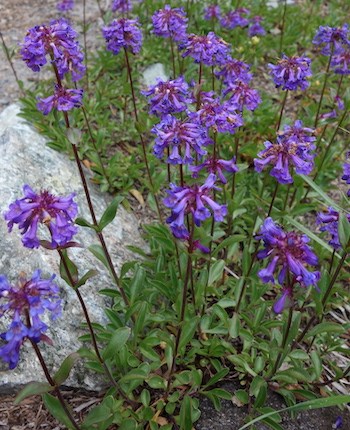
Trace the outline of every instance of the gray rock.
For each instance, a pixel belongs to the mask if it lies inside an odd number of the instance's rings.
[[[142,82],[144,86],[148,87],[156,84],[158,78],[162,79],[164,81],[168,80],[169,76],[167,75],[163,64],[159,63],[156,63],[152,65],[147,67],[144,71],[142,75]]]
[[[4,274],[12,282],[16,281],[20,272],[26,272],[30,278],[34,270],[39,269],[45,274],[59,273],[59,259],[56,251],[49,251],[42,248],[31,250],[22,246],[20,233],[16,225],[11,234],[7,233],[7,225],[2,215],[14,200],[23,196],[22,188],[24,184],[29,184],[34,190],[47,189],[58,195],[67,195],[75,191],[81,217],[91,220],[75,163],[66,156],[47,147],[45,139],[23,120],[15,116],[19,111],[19,105],[11,105],[3,111],[0,117],[0,259],[0,274]],[[78,349],[80,345],[77,339],[83,332],[80,325],[83,321],[82,312],[74,292],[57,275],[57,282],[62,289],[63,316],[52,324],[48,321],[50,328],[46,333],[53,341],[54,346],[39,342],[49,369],[55,371],[66,356]],[[97,292],[103,288],[114,288],[111,279],[104,268],[87,249],[73,248],[68,252],[72,259],[76,261],[81,274],[92,268],[97,268],[99,274],[80,289],[93,321],[100,322],[107,321],[103,308],[111,303]],[[144,247],[137,228],[137,219],[119,206],[117,217],[104,231],[106,241],[117,269],[128,259],[135,258],[126,248],[128,244]],[[4,390],[13,390],[32,380],[46,380],[28,341],[22,346],[20,362],[17,368],[12,371],[7,371],[7,365],[0,360],[0,387]],[[73,386],[81,386],[87,389],[97,389],[103,385],[103,381],[85,372],[74,371],[66,385]],[[100,194],[97,188],[91,182],[89,186],[98,218],[102,214],[111,198]],[[75,239],[86,247],[99,241],[91,230],[81,228]],[[0,333],[4,331],[8,322],[3,317],[0,321]]]

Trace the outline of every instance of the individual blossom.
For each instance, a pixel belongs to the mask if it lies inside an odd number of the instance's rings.
[[[334,107],[329,111],[323,113],[318,117],[321,119],[331,119],[336,118],[339,114],[339,112],[344,110],[345,106],[343,99],[340,96],[336,95],[333,100],[333,105]]]
[[[264,36],[266,33],[265,29],[262,27],[261,23],[263,20],[264,19],[260,16],[256,16],[251,19],[249,24],[248,35],[249,37],[260,36]]]
[[[220,22],[223,27],[229,29],[233,29],[237,27],[245,27],[249,24],[249,20],[247,16],[248,16],[250,12],[249,9],[243,8],[239,8],[237,9],[229,12],[224,16],[222,18]]]
[[[211,97],[207,98],[204,93],[204,97],[201,98],[201,104],[198,111],[191,115],[196,116],[202,125],[208,128],[213,128],[215,132],[235,134],[237,128],[241,127],[244,123],[242,116],[236,111],[236,105],[231,103],[230,101],[221,102],[220,98],[211,99]]]
[[[271,70],[271,75],[277,88],[282,87],[283,90],[289,90],[296,91],[299,86],[301,90],[305,90],[310,85],[307,79],[309,77],[312,75],[311,68],[310,69],[311,60],[306,57],[287,57],[284,53],[282,59],[278,61],[277,65],[269,64],[267,65]]]
[[[171,214],[167,221],[171,229],[174,236],[180,239],[187,239],[189,236],[189,232],[185,224],[186,215],[191,214],[196,225],[200,226],[202,222],[213,215],[215,222],[223,221],[227,213],[227,209],[226,205],[221,205],[215,202],[211,196],[213,189],[218,189],[215,185],[216,178],[215,174],[210,174],[204,184],[200,186],[197,184],[190,186],[178,186],[170,184],[171,189],[167,191],[168,196],[163,201],[166,206],[172,210]]]
[[[0,357],[9,364],[9,369],[13,369],[18,365],[20,348],[26,339],[30,339],[33,342],[38,343],[39,341],[48,339],[43,333],[48,329],[47,325],[41,320],[42,316],[46,311],[50,312],[52,321],[61,315],[61,302],[59,296],[59,288],[53,281],[54,275],[48,279],[42,279],[40,270],[36,270],[30,280],[21,277],[16,285],[11,285],[5,276],[0,275],[0,317],[6,317],[12,320],[6,332],[0,334],[0,338],[8,343],[0,347]]]
[[[189,93],[189,86],[181,75],[180,77],[173,80],[163,81],[162,79],[158,79],[156,84],[152,86],[146,91],[141,91],[141,93],[149,98],[150,113],[157,116],[162,116],[166,114],[178,113],[187,110],[187,103],[192,103],[194,99]]]
[[[177,42],[180,42],[186,39],[187,35],[187,24],[188,20],[184,11],[183,8],[171,8],[170,5],[166,5],[163,9],[158,10],[152,17],[153,28],[153,32],[155,35],[167,38],[170,38]]]
[[[199,122],[194,119],[188,118],[185,120],[178,119],[171,115],[166,115],[159,124],[156,124],[151,130],[156,136],[154,149],[154,153],[158,158],[162,158],[165,150],[169,148],[170,154],[166,161],[171,164],[191,164],[194,160],[193,153],[196,153],[198,157],[205,155],[207,152],[202,148],[211,142],[208,137],[207,130]]]
[[[307,265],[314,266],[318,265],[318,258],[308,244],[310,240],[306,235],[302,235],[294,231],[286,232],[272,220],[269,216],[264,222],[255,238],[257,240],[263,240],[264,244],[264,249],[260,250],[256,256],[260,259],[268,258],[269,262],[267,267],[259,271],[258,275],[262,281],[266,283],[270,282],[274,283],[277,278],[280,285],[282,285],[289,279],[287,286],[293,285],[294,281],[299,282],[302,287],[316,286],[321,274],[317,271],[313,272],[307,269]]]
[[[219,70],[215,71],[215,76],[222,79],[223,83],[227,85],[235,84],[239,81],[247,84],[252,80],[252,75],[250,72],[250,66],[246,63],[228,56],[225,62],[220,66]]]
[[[123,14],[127,14],[127,13],[131,12],[133,6],[131,0],[113,0],[112,7],[112,12],[119,12]]]
[[[62,0],[57,3],[57,10],[62,12],[66,12],[72,10],[73,10],[74,6],[74,0]]]
[[[189,170],[193,173],[193,178],[198,178],[200,170],[204,170],[211,174],[215,174],[220,180],[223,184],[228,183],[223,173],[225,171],[231,173],[235,173],[239,170],[236,164],[236,157],[234,157],[230,160],[225,160],[214,157],[208,157],[204,162],[196,166],[193,165],[189,166]]]
[[[237,81],[234,83],[228,83],[225,88],[223,92],[223,96],[230,95],[229,101],[234,107],[237,110],[241,111],[245,108],[251,111],[255,110],[261,102],[261,99],[258,91],[250,87],[249,85],[242,81]]]
[[[350,163],[346,162],[345,162],[343,166],[343,175],[341,179],[345,181],[346,183],[346,184],[350,185]],[[350,188],[347,193],[347,194],[350,198]]]
[[[326,231],[330,234],[331,238],[328,243],[336,250],[342,247],[339,240],[338,229],[339,213],[333,207],[329,207],[327,213],[319,213],[317,217],[317,224],[322,225],[320,229],[322,231]],[[350,214],[347,214],[348,221],[350,222]]]
[[[76,107],[76,108],[81,107],[82,103],[83,93],[83,89],[67,89],[61,86],[55,85],[55,91],[53,95],[46,98],[39,98],[37,105],[38,109],[45,115],[47,115],[54,109],[61,111],[68,111]]]
[[[331,66],[336,74],[346,75],[350,74],[350,46],[346,46],[344,49],[340,49],[339,52],[335,53],[332,57],[331,62]]]
[[[28,30],[28,32],[21,46],[21,54],[22,58],[31,69],[36,72],[40,71],[41,67],[47,63],[47,56],[56,68],[60,79],[62,79],[66,74],[71,73],[72,81],[76,81],[82,78],[85,72],[85,67],[83,63],[84,57],[77,40],[77,34],[64,18],[51,21],[49,25],[36,26]]]
[[[129,50],[134,54],[136,54],[140,52],[142,44],[142,33],[139,27],[139,23],[138,19],[131,19],[119,18],[121,19],[114,20],[107,26],[103,26],[102,32],[107,44],[107,49],[117,55],[122,48]]]
[[[193,58],[196,63],[202,63],[208,66],[220,65],[225,63],[231,49],[229,44],[219,37],[213,32],[209,32],[207,36],[201,36],[193,34],[190,34],[185,42],[180,45],[180,48],[184,51],[181,56],[185,57],[189,56]]]
[[[293,126],[286,126],[283,133],[281,131],[277,138],[277,142],[274,144],[269,141],[264,142],[265,149],[258,153],[258,158],[254,159],[255,170],[260,173],[266,166],[271,165],[274,167],[270,170],[270,175],[276,178],[279,183],[286,184],[293,183],[293,179],[290,172],[292,166],[297,174],[310,174],[314,166],[314,160],[315,154],[311,152],[315,149],[314,140],[313,136],[308,135],[313,129],[303,128],[300,120]]]
[[[320,26],[312,42],[318,46],[322,46],[321,54],[325,55],[336,54],[340,52],[344,46],[349,46],[350,43],[348,39],[349,32],[347,23],[340,27]]]
[[[204,9],[204,19],[210,21],[215,19],[218,20],[220,19],[220,15],[221,11],[219,6],[217,5],[210,5]]]
[[[274,303],[273,307],[273,311],[277,314],[278,314],[282,313],[285,308],[291,303],[293,295],[293,287],[291,286],[286,286],[282,288],[282,294],[278,300]]]
[[[38,248],[40,244],[40,240],[38,236],[38,228],[41,223],[48,227],[51,237],[51,247],[63,246],[68,243],[77,232],[77,228],[74,224],[73,220],[76,216],[78,211],[77,204],[73,201],[74,193],[66,197],[59,197],[52,194],[45,190],[35,194],[28,184],[23,186],[24,197],[10,204],[9,209],[3,216],[8,223],[8,231],[11,232],[14,224],[18,224],[18,228],[21,230],[23,246],[30,248]]]

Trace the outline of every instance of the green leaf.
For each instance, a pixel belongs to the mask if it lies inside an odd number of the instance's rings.
[[[98,272],[95,270],[92,269],[90,270],[84,274],[82,278],[75,284],[75,289],[76,289],[85,284],[88,280],[97,275],[98,275]]]
[[[75,429],[75,428],[70,419],[69,419],[60,402],[57,398],[47,393],[42,395],[43,400],[46,407],[49,411],[53,417],[54,417],[60,422],[66,426],[67,428],[72,430]]]
[[[149,312],[149,306],[147,302],[141,302],[138,311],[136,315],[134,329],[133,328],[133,333],[134,337],[135,337],[144,330],[145,323],[146,317]]]
[[[306,337],[311,337],[315,336],[319,334],[328,333],[336,333],[341,334],[339,333],[344,333],[345,329],[343,326],[337,323],[328,322],[324,322],[317,325],[306,334]]]
[[[109,265],[107,260],[103,249],[101,245],[97,244],[94,244],[87,248],[108,270],[110,270]]]
[[[39,394],[47,393],[55,389],[56,388],[47,383],[35,382],[30,382],[18,393],[14,401],[15,406],[16,405],[18,404],[26,398],[35,395],[41,395]]]
[[[192,340],[198,323],[198,317],[195,317],[190,320],[184,322],[183,326],[180,340],[179,345],[179,350],[180,350],[185,347],[190,340]]]
[[[242,389],[243,390],[236,390],[234,394],[241,403],[245,405],[249,403],[249,395],[246,391]]]
[[[73,145],[77,146],[81,143],[82,139],[82,133],[80,129],[79,128],[75,128],[69,127],[66,131],[66,136],[69,142]]]
[[[89,413],[81,426],[82,429],[91,430],[91,429],[106,430],[112,423],[114,418],[110,406],[109,408],[109,403],[115,400],[109,396],[102,401],[102,403],[94,407]],[[112,400],[109,402],[110,398]],[[98,427],[95,426],[98,425]]]
[[[78,271],[77,267],[73,262],[68,256],[67,250],[61,250],[62,254],[62,258],[60,260],[60,274],[61,278],[65,280],[68,285],[73,288],[75,288],[75,285],[78,280]],[[65,266],[66,265],[68,269],[68,274]]]
[[[208,286],[212,286],[214,283],[220,279],[221,279],[225,264],[224,260],[218,260],[211,265],[209,273]]]
[[[218,372],[204,385],[203,389],[205,389],[215,384],[221,380],[229,373],[229,369],[225,368]]]
[[[119,352],[126,343],[130,335],[131,331],[132,330],[128,327],[124,327],[117,329],[113,334],[107,346],[103,352],[103,357],[104,359],[108,359],[113,358],[114,355]]]
[[[94,230],[96,230],[96,226],[95,226],[91,223],[90,223],[86,220],[83,218],[79,217],[77,218],[76,218],[74,222],[78,225],[82,227],[86,227],[90,228]]]
[[[147,383],[151,388],[156,389],[166,389],[167,383],[165,379],[158,375],[153,375],[145,381],[147,382]]]
[[[212,255],[213,257],[217,256],[218,252],[225,248],[228,248],[235,243],[243,241],[246,237],[246,236],[242,234],[238,234],[229,237],[225,239],[213,250]]]
[[[320,408],[336,406],[346,404],[350,402],[350,395],[339,395],[330,397],[312,400],[296,404],[286,408],[281,409],[277,411],[272,411],[262,415],[254,419],[248,423],[238,429],[239,430],[243,430],[249,427],[254,424],[263,420],[268,417],[284,412],[297,412],[305,410],[316,409]]]
[[[228,328],[230,337],[234,339],[238,337],[239,333],[240,322],[239,317],[237,313],[234,313],[232,317],[229,322],[229,326]]]
[[[350,223],[346,215],[342,213],[339,214],[338,228],[338,232],[340,244],[341,244],[343,249],[345,250],[349,247],[350,235]]]
[[[323,370],[322,361],[320,357],[318,352],[314,350],[314,351],[311,352],[311,359],[314,367],[315,375],[315,379],[318,379],[321,375]]]
[[[192,430],[193,423],[192,418],[192,401],[191,397],[185,395],[182,401],[180,412],[180,429],[183,430]]]
[[[337,210],[338,212],[343,210],[342,209],[342,208],[324,192],[310,177],[302,174],[300,175],[299,175],[307,184],[317,192],[323,201],[325,203],[329,206],[331,206]]]
[[[109,224],[113,221],[116,215],[119,204],[124,200],[124,197],[120,196],[116,196],[109,205],[103,214],[98,225],[99,229],[99,231],[101,231]]]
[[[69,375],[72,369],[75,364],[81,357],[79,353],[72,353],[64,359],[59,369],[56,373],[53,378],[55,382],[58,386],[65,382]]]

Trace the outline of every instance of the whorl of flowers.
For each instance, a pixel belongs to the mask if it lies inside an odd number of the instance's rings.
[[[266,33],[265,29],[262,27],[261,23],[263,20],[264,19],[260,16],[254,16],[250,21],[248,32],[248,36],[250,37],[259,36],[264,36]]]
[[[31,69],[36,72],[40,71],[41,67],[47,63],[47,56],[55,66],[60,77],[63,78],[65,74],[71,73],[73,82],[81,79],[85,72],[85,67],[83,63],[84,56],[76,39],[77,34],[64,18],[51,21],[49,25],[36,26],[30,29],[25,37],[24,41],[21,45],[21,54],[22,58]]]
[[[112,7],[112,12],[119,12],[123,14],[125,14],[131,11],[133,6],[131,0],[113,0]]]
[[[40,224],[46,225],[50,231],[52,247],[63,246],[68,243],[77,232],[77,228],[74,224],[73,220],[76,216],[78,211],[77,205],[73,200],[76,194],[71,194],[66,197],[58,197],[44,190],[37,194],[28,185],[23,186],[24,197],[10,204],[9,209],[3,216],[8,223],[8,231],[11,232],[14,225],[17,223],[22,235],[22,242],[25,247],[32,248],[37,248],[40,244],[40,240],[38,236],[38,228]]]
[[[230,160],[225,160],[214,157],[208,157],[204,162],[196,166],[192,165],[189,166],[189,170],[193,173],[193,178],[198,178],[200,171],[204,170],[209,173],[215,174],[223,184],[228,183],[223,173],[223,170],[230,173],[236,173],[239,169],[236,164],[236,158],[234,157]]]
[[[139,27],[138,19],[129,19],[121,18],[116,20],[115,20],[107,26],[103,27],[102,32],[107,44],[107,49],[112,52],[116,55],[124,48],[130,50],[134,55],[140,52],[142,44],[142,33]]]
[[[215,174],[210,174],[204,184],[200,186],[197,184],[190,186],[178,186],[170,184],[171,189],[167,191],[168,196],[163,201],[166,206],[171,209],[171,214],[167,221],[171,229],[174,236],[180,239],[187,239],[190,234],[185,224],[187,214],[192,214],[195,224],[199,227],[202,222],[213,215],[215,222],[223,221],[227,213],[227,209],[226,205],[221,205],[215,202],[211,196],[213,189],[218,189],[215,185],[216,178]]]
[[[302,235],[294,231],[286,232],[272,220],[269,216],[264,222],[255,238],[264,242],[264,249],[259,251],[257,255],[258,259],[263,259],[267,258],[269,262],[267,267],[259,271],[258,275],[264,283],[270,282],[274,283],[277,278],[280,285],[283,285],[289,277],[292,284],[299,282],[302,287],[316,286],[320,276],[320,271],[312,272],[307,269],[306,265],[315,266],[318,264],[318,258],[308,244],[310,240],[306,235]]]
[[[237,27],[244,27],[248,26],[249,22],[249,19],[245,16],[248,16],[250,13],[249,9],[243,8],[239,8],[237,9],[229,12],[224,16],[222,18],[220,22],[222,26],[228,29],[233,29]]]
[[[312,76],[311,67],[310,69],[311,60],[306,57],[288,57],[283,54],[282,59],[278,61],[277,65],[269,64],[267,65],[271,70],[271,75],[277,88],[282,87],[283,90],[287,90],[296,91],[299,86],[301,90],[305,90],[310,85],[307,79],[308,77]]]
[[[313,44],[318,46],[322,46],[321,54],[326,55],[330,55],[333,50],[334,55],[340,52],[344,46],[349,46],[350,43],[348,38],[349,32],[348,26],[349,25],[345,24],[341,27],[320,26],[313,40]]]
[[[229,101],[236,110],[242,111],[245,107],[247,110],[254,111],[262,101],[258,92],[258,91],[252,88],[246,83],[242,81],[237,81],[234,83],[227,83],[226,87],[223,92],[223,96],[230,95]]]
[[[225,61],[215,73],[216,77],[221,78],[224,84],[228,85],[230,84],[234,84],[238,81],[241,81],[245,83],[249,83],[252,79],[252,75],[250,72],[250,66],[246,63],[228,56]]]
[[[44,116],[50,113],[52,109],[56,109],[60,111],[68,111],[76,107],[80,107],[82,104],[83,93],[83,89],[67,89],[61,86],[55,85],[55,91],[53,95],[46,98],[39,98],[37,105],[38,109],[43,112]]]
[[[220,19],[221,9],[220,11],[220,6],[213,4],[214,5],[210,5],[204,9],[204,18],[205,20],[209,20]]]
[[[193,152],[200,156],[206,155],[207,152],[202,148],[211,142],[207,133],[207,129],[200,124],[196,119],[188,118],[184,121],[171,115],[167,115],[163,117],[162,121],[154,126],[151,131],[156,135],[154,149],[154,153],[158,158],[162,158],[165,150],[169,148],[171,152],[166,161],[171,164],[192,164],[194,160]]]
[[[339,52],[333,55],[331,61],[331,66],[334,70],[335,73],[339,74],[346,75],[350,74],[350,46],[345,47],[347,48],[341,49],[340,48]]]
[[[255,170],[261,172],[266,166],[271,165],[274,167],[270,170],[270,175],[276,178],[279,183],[286,184],[294,182],[290,170],[292,165],[297,174],[309,174],[313,170],[315,153],[309,153],[315,149],[314,141],[316,137],[312,136],[313,130],[308,128],[302,128],[302,121],[296,121],[294,126],[285,126],[284,132],[280,132],[277,138],[277,142],[274,144],[269,141],[264,142],[265,149],[257,154],[259,158],[254,159]]]
[[[329,207],[327,213],[318,213],[317,218],[317,223],[322,225],[320,229],[322,231],[326,231],[332,236],[328,243],[335,249],[342,248],[339,239],[338,229],[339,213],[333,207]],[[350,222],[350,214],[347,214],[348,221]]]
[[[149,112],[152,114],[160,117],[166,114],[178,113],[187,110],[187,103],[192,103],[194,99],[189,92],[189,86],[181,75],[180,77],[173,80],[163,81],[162,79],[158,79],[156,84],[152,86],[146,91],[141,91],[142,94],[149,98],[148,101],[150,108]]]
[[[185,42],[181,44],[180,48],[184,51],[182,54],[183,58],[189,56],[193,58],[196,63],[202,63],[208,66],[220,65],[225,63],[231,49],[229,44],[219,37],[213,32],[209,32],[207,36],[201,36],[193,34],[190,34]]]
[[[65,12],[72,10],[74,7],[74,0],[62,0],[57,3],[57,7],[56,5],[58,11]]]
[[[187,24],[188,20],[185,13],[183,8],[171,8],[170,5],[166,5],[163,9],[158,10],[152,17],[153,28],[153,32],[155,35],[167,38],[172,38],[174,41],[179,42],[185,40],[187,36]]]
[[[49,279],[41,279],[41,272],[37,269],[29,281],[21,277],[16,285],[11,285],[5,276],[0,275],[0,317],[6,316],[11,318],[11,322],[6,332],[0,334],[0,338],[8,343],[0,347],[0,357],[9,364],[9,369],[13,369],[18,365],[20,348],[26,339],[30,339],[33,342],[37,343],[41,340],[50,340],[42,334],[48,329],[47,325],[41,320],[41,315],[48,311],[51,313],[51,319],[56,319],[61,314],[61,303],[59,297],[59,288],[53,281],[54,275]],[[27,323],[29,318],[30,324]]]

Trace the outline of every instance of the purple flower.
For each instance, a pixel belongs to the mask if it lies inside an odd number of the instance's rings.
[[[330,55],[333,48],[333,53],[336,54],[341,51],[344,45],[349,46],[348,34],[349,32],[347,23],[340,27],[320,26],[313,40],[313,44],[318,46],[322,46],[321,54],[326,55]]]
[[[249,23],[249,19],[243,15],[249,15],[250,12],[249,9],[243,8],[239,8],[235,10],[228,12],[220,21],[222,26],[228,29],[233,29],[237,27],[246,27]]]
[[[291,280],[291,284],[298,282],[303,286],[307,287],[312,285],[315,286],[320,278],[320,272],[311,272],[307,270],[306,265],[316,266],[319,263],[317,257],[307,243],[311,240],[305,235],[301,235],[295,231],[286,232],[279,226],[275,224],[271,217],[267,217],[255,238],[258,240],[262,239],[264,243],[264,249],[258,252],[257,257],[260,259],[268,258],[269,262],[267,267],[259,271],[258,274],[261,280],[266,283],[270,282],[275,283],[275,271],[279,272],[277,278],[279,283],[283,285],[288,273],[295,278]]]
[[[66,12],[72,10],[74,7],[74,0],[62,0],[58,3],[57,4],[57,10],[62,12]]]
[[[332,56],[331,65],[334,69],[334,73],[345,75],[350,74],[350,47],[346,45],[346,48],[342,49],[340,49],[338,53],[336,53]]]
[[[220,205],[213,200],[210,195],[213,189],[219,189],[214,185],[217,177],[213,174],[210,174],[205,182],[202,186],[195,185],[182,187],[170,184],[171,189],[167,191],[168,197],[163,200],[164,204],[173,211],[167,221],[175,237],[186,240],[189,236],[189,232],[185,224],[185,216],[191,212],[195,223],[198,226],[213,214],[214,220],[218,222],[223,220],[227,213],[227,209],[226,205]]]
[[[252,75],[250,72],[250,66],[243,62],[228,56],[225,63],[220,66],[219,70],[215,72],[216,76],[222,79],[223,83],[227,85],[232,84],[236,84],[239,80],[247,84],[252,80]]]
[[[9,205],[9,211],[4,214],[5,220],[8,221],[8,231],[11,232],[14,224],[17,224],[23,236],[22,241],[23,245],[29,248],[36,248],[40,246],[40,241],[37,235],[39,224],[44,224],[48,227],[51,237],[51,243],[53,247],[59,246],[63,246],[70,241],[77,231],[77,227],[74,224],[73,220],[76,216],[78,211],[77,205],[73,200],[75,194],[71,194],[66,197],[58,197],[45,190],[37,194],[28,185],[24,185],[23,189],[24,193],[24,197]]]
[[[277,314],[278,314],[282,313],[285,308],[287,307],[293,296],[293,288],[291,287],[284,287],[282,290],[282,294],[280,298],[274,303],[273,307],[273,311]]]
[[[174,80],[163,81],[159,78],[156,84],[152,86],[146,91],[141,91],[142,94],[149,97],[150,113],[159,116],[167,114],[177,113],[187,110],[187,103],[192,103],[194,100],[192,96],[188,93],[189,86],[182,76]]]
[[[248,31],[248,35],[249,37],[258,36],[264,36],[266,33],[265,29],[262,27],[261,23],[263,19],[261,16],[254,16],[250,21],[250,23]]]
[[[153,32],[155,35],[167,38],[171,38],[175,41],[179,42],[185,40],[187,36],[186,32],[187,30],[187,22],[188,20],[184,11],[183,8],[171,8],[168,4],[162,9],[158,10],[152,17],[153,27]]]
[[[239,170],[236,164],[236,158],[234,157],[230,160],[226,160],[218,159],[213,157],[209,157],[202,163],[196,166],[189,166],[189,170],[193,173],[193,178],[198,178],[200,171],[204,169],[209,173],[217,175],[222,183],[226,185],[227,181],[223,173],[223,169],[224,170],[231,173],[235,173]]]
[[[120,18],[122,19],[113,20],[111,24],[108,26],[103,27],[102,31],[103,35],[106,40],[107,44],[107,49],[117,55],[122,48],[128,49],[134,54],[140,52],[142,44],[142,33],[139,27],[138,19],[130,19]]]
[[[63,17],[57,20],[51,21],[49,25],[36,26],[28,30],[28,32],[21,46],[21,56],[30,69],[36,72],[40,71],[40,68],[47,63],[46,57],[49,55],[51,62],[56,66],[60,79],[66,74],[71,72],[73,82],[81,79],[85,72],[85,67],[83,63],[83,54],[76,39],[77,34]]]
[[[5,333],[0,334],[0,337],[8,343],[0,347],[0,357],[9,364],[10,369],[14,368],[18,365],[20,347],[27,338],[36,343],[43,339],[43,332],[47,330],[47,325],[41,320],[41,316],[45,311],[49,311],[53,320],[60,316],[61,310],[61,302],[59,298],[59,288],[53,281],[54,275],[49,279],[41,279],[41,272],[37,269],[29,281],[23,278],[20,279],[17,285],[10,285],[6,277],[0,274],[0,317],[6,316],[12,319],[11,323],[8,329]]]
[[[205,20],[209,20],[220,19],[220,12],[221,14],[220,7],[217,5],[209,5],[208,7],[204,9],[204,14],[205,12],[204,18]]]
[[[275,84],[277,88],[282,87],[283,90],[297,90],[299,86],[302,91],[309,87],[309,83],[306,78],[312,75],[310,66],[311,62],[310,58],[304,57],[287,57],[284,53],[282,59],[278,61],[277,65],[269,64],[267,65],[271,70],[270,74],[273,78]]]
[[[202,98],[202,103],[199,109],[193,116],[197,116],[200,122],[203,126],[208,128],[213,127],[215,131],[222,133],[228,132],[229,133],[234,134],[237,128],[244,124],[242,116],[236,112],[236,105],[231,103],[230,101],[221,102],[219,98],[206,100],[206,96]]]
[[[274,165],[269,174],[275,177],[280,183],[285,184],[292,183],[293,179],[290,173],[290,165],[293,165],[297,174],[309,174],[313,170],[315,154],[309,153],[316,148],[313,143],[315,139],[312,135],[313,129],[303,128],[301,121],[296,121],[294,126],[285,126],[284,132],[280,132],[277,138],[277,143],[274,144],[269,141],[264,142],[265,149],[257,154],[259,158],[254,159],[255,171],[260,172],[268,165]]]
[[[184,50],[182,56],[185,57],[189,56],[193,58],[196,63],[202,63],[208,66],[220,65],[225,63],[229,54],[230,49],[230,45],[221,38],[217,36],[214,32],[209,32],[207,36],[199,36],[194,34],[190,34],[185,42],[181,44],[180,48]]]
[[[156,136],[154,150],[154,154],[161,159],[166,148],[172,149],[170,155],[167,159],[167,162],[171,164],[189,164],[193,163],[194,159],[192,155],[192,150],[200,156],[204,155],[207,153],[202,147],[211,142],[208,137],[207,130],[194,119],[189,118],[183,121],[171,115],[166,115],[159,124],[156,124],[151,130]]]
[[[82,103],[83,93],[83,89],[68,89],[55,85],[55,92],[53,95],[46,98],[38,98],[39,102],[37,104],[38,109],[45,115],[48,115],[52,109],[56,109],[60,111],[68,111],[76,107],[81,107]]]
[[[241,111],[245,108],[251,111],[255,110],[261,102],[260,96],[257,90],[253,89],[247,84],[241,81],[237,81],[234,83],[227,83],[227,88],[222,92],[225,97],[228,93],[230,97],[229,101],[237,110]]]
[[[350,185],[350,163],[346,162],[345,162],[343,166],[343,175],[341,179],[345,181],[346,183],[346,184]],[[347,193],[347,194],[350,198],[350,188]]]
[[[343,426],[343,420],[341,416],[338,416],[335,422],[335,424],[331,427],[336,430],[338,429],[341,429]]]
[[[122,14],[126,14],[132,10],[132,5],[131,0],[113,0],[112,9],[113,12],[121,12]]]
[[[319,213],[317,217],[317,224],[325,224],[319,229],[322,231],[327,231],[331,235],[331,239],[328,243],[335,249],[342,248],[339,240],[338,229],[339,213],[329,206],[327,213]],[[350,223],[350,214],[348,214],[347,217]]]

